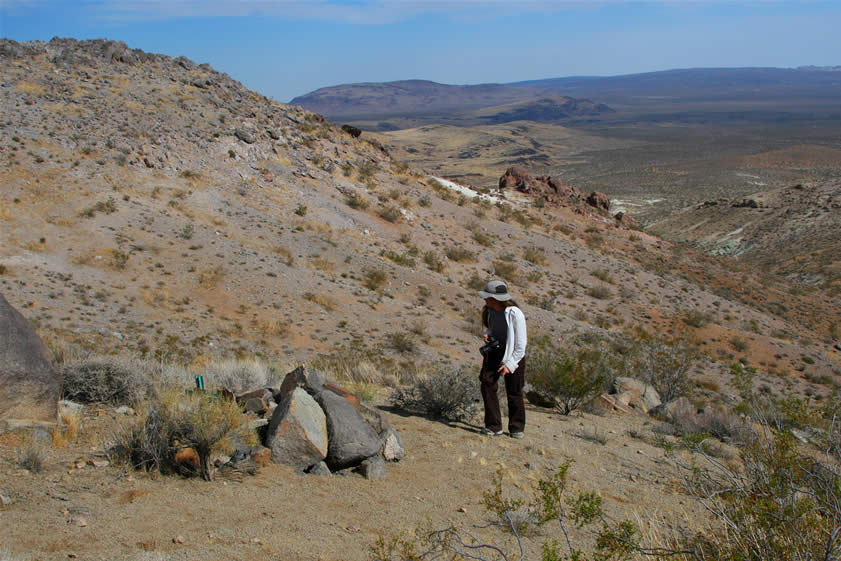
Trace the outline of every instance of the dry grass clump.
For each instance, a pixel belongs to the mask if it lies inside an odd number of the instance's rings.
[[[409,387],[396,389],[391,398],[395,406],[408,411],[426,415],[432,418],[454,421],[469,420],[477,413],[481,399],[474,372],[464,368],[453,371],[442,369],[424,376],[417,377]]]
[[[27,436],[23,445],[16,450],[16,462],[19,467],[28,470],[33,473],[39,473],[43,468],[49,454],[49,446],[45,443],[44,438],[33,432]]]
[[[115,444],[109,452],[115,460],[124,462],[137,469],[153,470],[163,473],[173,473],[184,470],[176,461],[176,452],[189,447],[197,454],[199,461],[199,472],[204,480],[213,480],[211,459],[214,454],[230,453],[232,449],[253,446],[257,441],[255,431],[249,428],[249,419],[234,400],[202,392],[185,393],[180,389],[171,388],[143,404],[137,416],[126,421],[116,431],[114,437]]]
[[[281,374],[258,359],[239,360],[235,359],[212,361],[205,365],[203,374],[206,387],[223,388],[236,394],[259,388],[269,387],[280,382]]]
[[[446,251],[446,255],[449,260],[461,263],[471,263],[476,261],[475,253],[464,247],[455,246],[447,249]]]
[[[103,403],[115,405],[136,405],[154,394],[157,388],[172,382],[170,378],[178,375],[170,368],[166,368],[158,362],[133,358],[106,356],[95,356],[66,363],[61,367],[62,383],[62,394],[65,399],[82,403]]]

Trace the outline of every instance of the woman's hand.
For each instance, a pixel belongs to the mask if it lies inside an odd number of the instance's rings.
[[[487,343],[489,339],[489,335],[487,334],[483,334],[483,339],[485,343]]]
[[[507,366],[503,365],[498,369],[498,372],[503,376],[504,376],[510,373],[510,371]]]

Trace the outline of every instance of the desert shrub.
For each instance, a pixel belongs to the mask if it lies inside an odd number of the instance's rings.
[[[476,255],[471,251],[465,248],[457,246],[453,246],[446,250],[446,255],[449,260],[462,263],[465,262],[476,262]]]
[[[383,270],[377,269],[366,269],[363,274],[363,285],[370,290],[377,290],[385,283],[387,276]]]
[[[402,216],[400,209],[394,205],[388,205],[380,209],[379,209],[377,213],[380,217],[389,222],[395,223],[399,221]]]
[[[592,276],[606,283],[610,284],[614,284],[616,283],[615,279],[609,271],[605,269],[600,269],[592,272]]]
[[[639,377],[656,389],[664,403],[688,394],[691,388],[689,373],[693,367],[698,356],[696,351],[683,341],[675,340],[639,340],[634,350],[635,366]]]
[[[61,367],[62,385],[62,394],[65,399],[83,403],[102,403],[116,405],[128,404],[134,405],[153,395],[158,387],[169,382],[163,375],[163,366],[156,361],[107,356],[95,356],[66,363]]]
[[[389,346],[396,351],[402,353],[413,353],[417,348],[417,344],[415,338],[411,333],[399,332],[393,332],[388,334],[386,338]]]
[[[681,319],[684,323],[692,327],[701,328],[709,324],[712,319],[712,315],[707,312],[702,312],[698,310],[689,310],[682,313]]]
[[[409,252],[401,253],[396,252],[392,250],[383,250],[382,255],[391,261],[397,264],[408,267],[414,268],[416,264],[415,260],[409,255]]]
[[[612,298],[613,294],[609,288],[605,286],[592,286],[587,289],[587,293],[590,297],[602,300],[606,300]]]
[[[771,438],[756,438],[742,450],[742,468],[735,470],[707,456],[707,465],[687,467],[689,489],[713,516],[718,526],[691,539],[692,556],[686,555],[683,559],[734,561],[837,559],[841,556],[841,545],[837,538],[841,530],[841,476],[837,468],[839,456],[829,454],[816,458],[799,452],[791,433],[778,430]]]
[[[477,413],[480,400],[479,385],[473,372],[463,368],[450,371],[442,368],[427,375],[417,377],[408,387],[397,389],[392,395],[391,399],[396,406],[405,410],[426,415],[433,418],[454,421],[469,420]]]
[[[646,549],[641,546],[639,533],[632,521],[624,520],[613,523],[604,512],[601,498],[597,493],[580,491],[574,496],[566,496],[568,472],[571,462],[565,460],[555,472],[539,479],[532,489],[515,497],[509,496],[503,489],[505,469],[498,467],[490,489],[483,494],[483,505],[497,520],[491,524],[512,532],[519,548],[519,557],[513,552],[506,552],[502,543],[479,541],[472,532],[462,530],[455,526],[437,530],[423,527],[408,535],[380,536],[370,550],[370,561],[417,561],[423,559],[461,559],[492,560],[525,559],[524,542],[538,533],[531,531],[533,527],[543,527],[557,521],[564,546],[555,539],[545,539],[542,544],[542,561],[626,561],[640,554],[646,556],[671,556],[682,552],[666,549]],[[601,529],[594,531],[593,549],[590,555],[575,547],[568,528],[571,523],[579,529],[599,524]]]
[[[359,163],[357,167],[357,176],[360,182],[367,182],[373,179],[374,173],[379,169],[376,163],[369,160],[366,160]]]
[[[529,381],[536,390],[555,399],[560,413],[567,415],[589,403],[602,392],[610,375],[611,367],[606,353],[596,346],[576,348],[558,348],[546,345],[539,347],[529,358]]]
[[[433,271],[441,273],[445,270],[445,265],[443,261],[437,253],[437,252],[431,250],[424,253],[423,258],[424,263]]]
[[[515,282],[519,275],[518,268],[516,264],[507,259],[500,259],[498,260],[494,260],[492,264],[494,275],[507,280],[511,282]]]
[[[111,255],[110,264],[114,269],[121,270],[125,269],[127,263],[131,255],[117,249],[111,249]]]
[[[205,367],[203,372],[206,388],[224,388],[236,394],[251,390],[270,386],[280,381],[277,376],[282,375],[258,359],[239,360],[235,359],[229,359],[209,362]]]
[[[544,249],[539,247],[530,247],[525,250],[524,255],[524,259],[529,262],[538,265],[546,265],[546,258]]]
[[[353,209],[364,210],[369,207],[369,202],[362,196],[354,193],[345,198],[345,203]]]
[[[18,467],[28,470],[33,473],[39,473],[43,468],[49,454],[49,448],[45,441],[36,434],[32,432],[25,440],[22,445],[16,449],[16,463]]]
[[[254,445],[257,440],[253,429],[249,428],[249,419],[234,400],[203,392],[186,393],[176,389],[170,389],[146,403],[139,415],[118,428],[111,454],[114,459],[128,463],[133,467],[169,473],[176,471],[175,454],[181,448],[192,448],[199,457],[199,472],[203,479],[209,481],[213,479],[211,456],[216,453],[229,453],[236,444],[242,447]]]

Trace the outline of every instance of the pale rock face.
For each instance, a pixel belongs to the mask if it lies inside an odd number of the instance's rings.
[[[298,468],[306,468],[323,460],[327,457],[328,442],[326,418],[323,411],[311,396],[301,388],[295,388],[275,410],[267,430],[266,445],[271,451],[272,462],[294,466]]]

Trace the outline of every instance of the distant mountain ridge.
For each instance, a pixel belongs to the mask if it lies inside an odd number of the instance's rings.
[[[841,74],[836,66],[823,67],[777,68],[706,68],[678,69],[607,77],[579,76],[524,81],[505,84],[449,85],[423,80],[409,80],[392,82],[346,84],[323,88],[293,99],[290,103],[324,115],[330,119],[360,120],[389,118],[398,116],[409,117],[459,114],[469,117],[470,112],[508,104],[531,102],[560,95],[596,107],[615,106],[642,107],[674,102],[730,103],[749,100],[753,102],[808,99],[811,105],[816,102],[819,110],[838,108],[841,113]],[[561,118],[589,117],[612,113],[605,109],[573,111]]]
[[[534,88],[500,84],[460,85],[448,85],[422,80],[408,80],[396,82],[348,84],[319,89],[312,93],[294,98],[290,103],[324,115],[331,119],[359,119],[409,115],[435,115],[451,113],[470,113],[485,109],[480,119],[486,122],[506,122],[538,115],[537,121],[597,114],[602,111],[611,111],[609,107],[584,99],[577,99]],[[488,113],[487,108],[499,107],[502,114],[495,116]],[[519,103],[520,107],[507,107]]]

